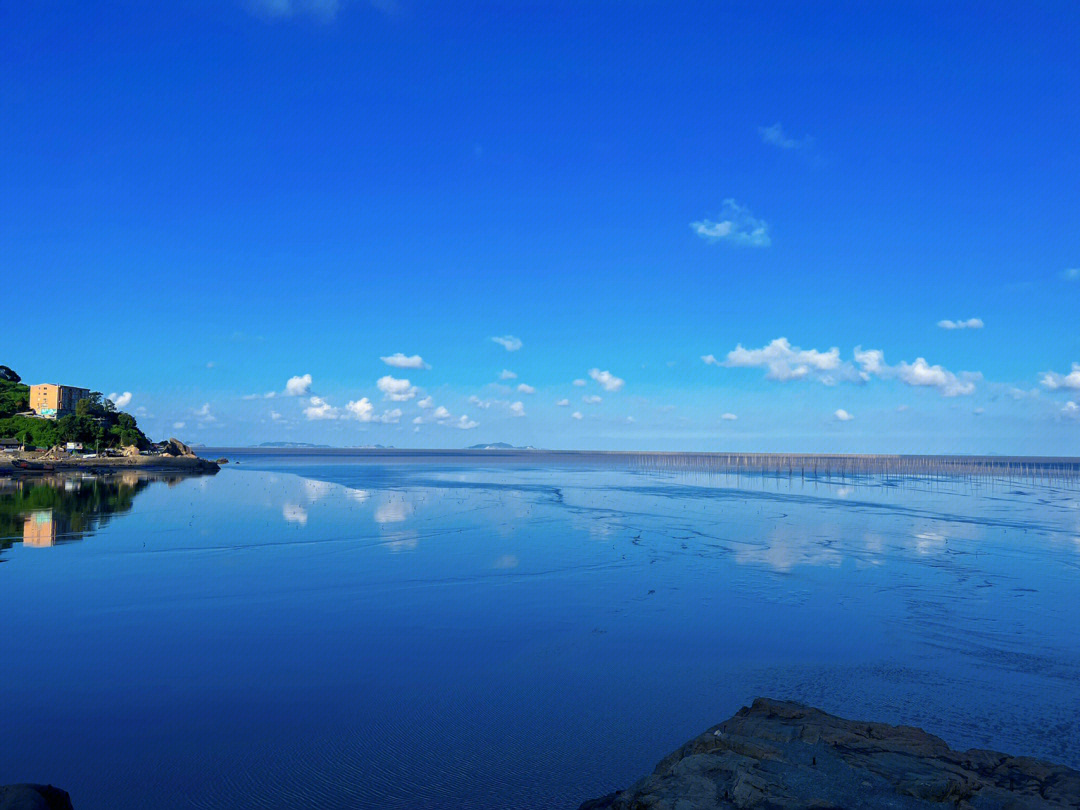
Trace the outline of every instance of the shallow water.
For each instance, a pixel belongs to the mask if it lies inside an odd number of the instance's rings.
[[[50,781],[69,789],[78,810],[112,807],[570,807],[640,777],[667,751],[761,695],[802,700],[846,716],[920,725],[959,747],[988,747],[1080,765],[1080,489],[1075,482],[863,478],[819,480],[638,471],[595,464],[501,464],[456,460],[371,463],[358,458],[255,454],[211,477],[159,481],[137,476],[0,490],[0,781]]]

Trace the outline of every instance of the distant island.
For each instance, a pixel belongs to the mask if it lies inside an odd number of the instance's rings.
[[[317,444],[302,442],[263,442],[252,446],[259,448],[298,448],[321,449],[328,449],[333,446],[325,444]]]
[[[483,450],[504,449],[527,450],[536,450],[537,448],[530,446],[516,446],[503,442],[494,442],[496,443],[478,444],[467,447],[468,450]]]

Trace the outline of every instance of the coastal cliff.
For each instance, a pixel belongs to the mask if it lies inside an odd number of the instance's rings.
[[[843,808],[958,808],[969,810],[1023,810],[1039,808],[1080,808],[1080,772],[1027,757],[1016,757],[985,750],[954,751],[942,740],[917,728],[846,720],[800,704],[760,698],[728,720],[703,733],[663,759],[652,773],[628,789],[582,804],[580,810],[717,810],[729,808],[768,808],[775,810]]]

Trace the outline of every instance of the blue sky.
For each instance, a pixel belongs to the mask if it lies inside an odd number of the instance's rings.
[[[28,379],[90,386],[123,400],[150,434],[216,445],[275,440],[449,448],[497,440],[555,448],[1080,454],[1080,18],[1074,3],[756,3],[277,0],[82,3],[41,1],[6,5],[0,27],[0,267],[8,313],[0,359]]]

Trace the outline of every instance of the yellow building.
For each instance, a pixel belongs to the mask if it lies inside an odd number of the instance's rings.
[[[30,386],[30,408],[41,417],[50,418],[58,418],[74,412],[78,401],[89,397],[90,393],[89,389],[51,384],[39,384]]]

